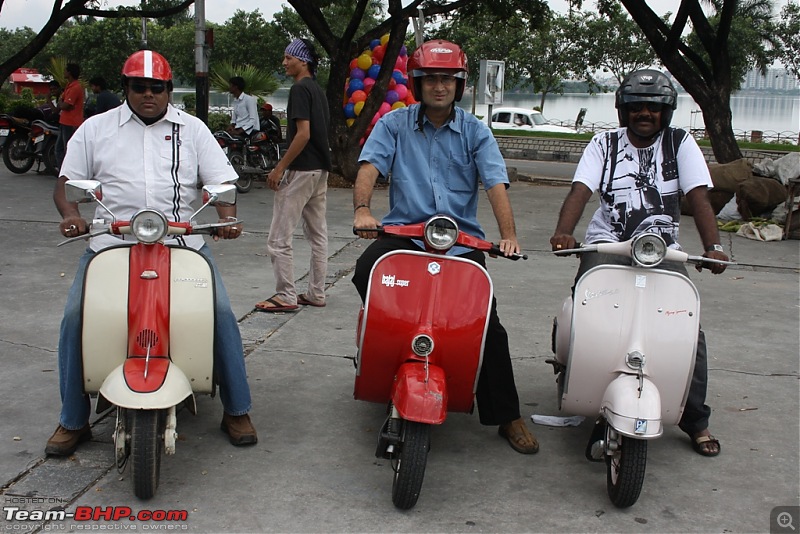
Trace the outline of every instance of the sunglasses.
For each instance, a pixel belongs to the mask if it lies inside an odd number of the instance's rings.
[[[661,112],[663,108],[663,104],[651,102],[635,102],[627,104],[629,112],[638,113],[642,111],[646,107],[649,112],[654,113]]]
[[[159,82],[147,83],[135,81],[129,84],[129,88],[134,92],[138,94],[143,94],[149,89],[154,95],[163,93],[167,88],[166,84],[163,82]]]

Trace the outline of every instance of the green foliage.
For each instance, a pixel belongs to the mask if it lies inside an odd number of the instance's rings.
[[[227,62],[223,62],[216,65],[211,71],[209,80],[211,88],[224,93],[229,92],[229,79],[235,76],[240,76],[246,81],[245,93],[257,96],[272,94],[279,86],[277,79],[271,74],[259,68],[252,65],[235,65]]]
[[[789,0],[782,10],[776,25],[776,35],[780,45],[777,51],[776,56],[795,77],[800,81],[800,4],[793,0]]]
[[[196,95],[191,93],[187,93],[182,98],[182,102],[186,111],[192,111],[196,109]]]
[[[174,82],[178,85],[184,84],[193,85],[196,75],[196,70],[194,48],[195,29],[193,20],[190,20],[163,27],[160,23],[150,25],[148,41],[152,49],[162,54],[169,62],[172,69]],[[209,23],[209,27],[214,26]]]
[[[257,65],[261,69],[268,72],[278,72],[283,58],[283,51],[288,42],[276,24],[272,23],[267,23],[258,10],[248,13],[237,9],[233,16],[225,22],[224,26],[215,26],[214,46],[210,60],[210,70],[220,70],[220,64],[244,64]],[[227,83],[225,88],[227,92]]]
[[[4,93],[6,92],[0,92],[0,113],[6,113],[9,105],[9,97]]]
[[[208,119],[207,123],[209,128],[212,132],[220,131],[221,130],[225,130],[230,123],[231,117],[229,114],[217,112],[212,112],[208,114]]]
[[[0,63],[4,62],[20,51],[25,46],[36,36],[36,32],[28,27],[24,27],[11,31],[4,28],[0,28]]]

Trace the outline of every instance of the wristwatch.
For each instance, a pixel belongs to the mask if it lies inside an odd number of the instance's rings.
[[[712,252],[710,251],[720,252],[724,252],[724,248],[719,244],[714,244],[707,247],[705,248],[706,252]]]

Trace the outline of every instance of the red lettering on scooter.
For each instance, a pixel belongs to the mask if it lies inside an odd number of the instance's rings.
[[[688,313],[688,310],[684,309],[682,310],[678,310],[672,311],[668,310],[665,312],[665,316],[669,317],[675,315]]]

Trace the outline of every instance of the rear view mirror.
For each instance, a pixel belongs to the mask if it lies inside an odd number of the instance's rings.
[[[237,196],[236,187],[234,184],[220,184],[218,185],[207,185],[203,186],[203,204],[218,205],[235,205]]]
[[[102,199],[102,187],[100,182],[95,180],[68,180],[65,184],[65,189],[66,197],[69,202],[84,203],[100,200]]]

